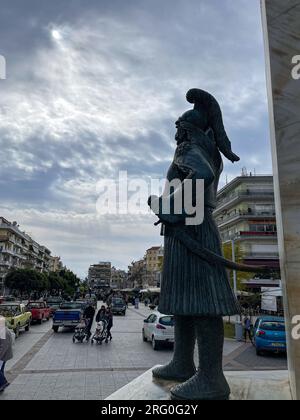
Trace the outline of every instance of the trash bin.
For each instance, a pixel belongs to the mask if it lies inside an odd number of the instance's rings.
[[[235,324],[235,337],[237,341],[243,341],[243,326],[242,322],[238,321]]]

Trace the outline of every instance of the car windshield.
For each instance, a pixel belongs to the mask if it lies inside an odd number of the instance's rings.
[[[284,322],[274,321],[269,321],[267,322],[263,322],[260,327],[262,330],[273,331],[285,331],[285,324]]]
[[[29,303],[27,307],[30,309],[41,309],[45,307],[44,303],[34,302],[35,303],[31,302],[33,303]]]
[[[174,326],[174,318],[171,316],[167,316],[160,318],[159,321],[160,324],[166,326]]]
[[[116,305],[120,304],[118,305],[123,304],[124,304],[124,303],[123,299],[119,298],[115,298],[117,299],[113,299],[112,302],[114,304],[118,304]]]
[[[0,308],[0,314],[5,317],[12,316],[13,316],[18,313],[19,306],[9,305],[1,305]]]
[[[82,309],[82,304],[78,303],[64,303],[60,305],[60,309],[67,310],[78,309]]]

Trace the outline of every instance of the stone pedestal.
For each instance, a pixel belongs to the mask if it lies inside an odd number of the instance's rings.
[[[300,316],[300,117],[300,73],[295,64],[299,62],[300,48],[300,0],[261,0],[266,52],[269,105],[273,162],[274,182],[278,233],[285,312],[287,323],[288,351],[288,357],[291,385],[294,399],[300,399],[300,341],[292,338],[293,321],[295,316]]]
[[[269,371],[253,372],[226,372],[225,375],[231,388],[231,400],[291,400],[292,398],[288,375],[288,371]],[[125,401],[136,400],[170,400],[170,390],[175,383],[164,381],[157,381],[152,378],[152,369],[151,369],[124,387],[107,398],[106,400]]]

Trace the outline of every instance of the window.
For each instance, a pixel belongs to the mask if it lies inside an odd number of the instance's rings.
[[[250,227],[250,231],[257,232],[268,232],[268,233],[272,232],[276,232],[277,230],[276,225],[274,224],[251,224]]]
[[[260,329],[268,331],[285,331],[285,323],[283,322],[273,321],[269,321],[271,322],[262,322],[261,326],[260,324]]]
[[[151,323],[155,323],[157,319],[157,316],[156,315],[152,315],[148,318],[148,322]]]
[[[174,326],[174,318],[171,316],[167,316],[160,318],[159,321],[160,324],[166,326]]]

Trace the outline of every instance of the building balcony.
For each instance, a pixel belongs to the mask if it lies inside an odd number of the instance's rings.
[[[0,253],[5,254],[7,254],[15,258],[19,258],[25,260],[26,258],[27,257],[23,254],[18,253],[10,249],[2,249],[1,251],[0,249]]]
[[[215,213],[219,213],[219,212],[224,210],[225,209],[230,205],[236,204],[243,201],[255,201],[255,200],[259,201],[263,200],[274,201],[274,192],[272,191],[263,191],[247,190],[243,190],[245,191],[240,191],[236,193],[218,199],[217,208],[215,212]]]
[[[279,259],[279,253],[269,253],[266,252],[262,253],[247,253],[244,257],[244,259],[257,259],[255,260],[262,259]]]
[[[0,259],[0,266],[5,267],[11,267],[12,265],[12,263],[8,261],[1,261]]]
[[[277,238],[277,232],[265,232],[247,231],[241,231],[238,236],[241,238],[250,237],[270,237]]]
[[[270,238],[276,240],[277,240],[277,232],[266,232],[246,231],[241,231],[232,235],[226,234],[221,234],[222,241],[225,242],[233,240],[250,240],[248,239],[255,240],[266,239]]]
[[[276,220],[276,216],[275,212],[238,212],[235,214],[229,215],[225,215],[221,217],[216,218],[216,222],[219,228],[221,228],[227,225],[228,224],[233,224],[237,222],[242,220],[246,221],[250,219],[253,220],[263,220],[265,219],[270,220],[270,219],[275,222]]]

